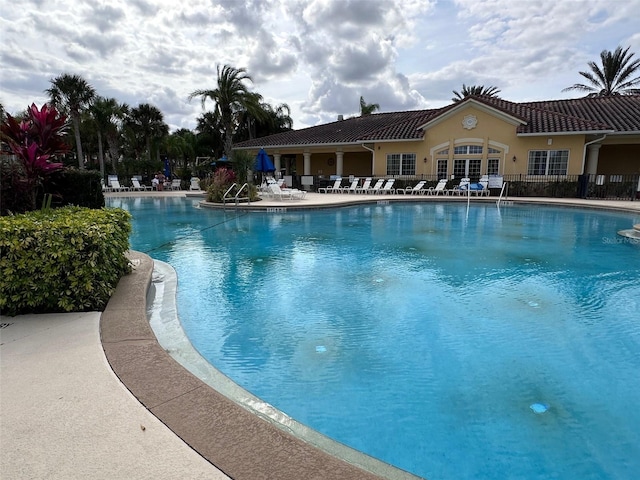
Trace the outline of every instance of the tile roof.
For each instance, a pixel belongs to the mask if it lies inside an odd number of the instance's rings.
[[[498,98],[483,96],[467,97],[463,102],[478,102],[521,120],[523,123],[516,128],[516,133],[524,135],[565,134],[591,132],[596,134],[613,131],[617,133],[640,132],[640,94],[629,96],[599,97],[586,97],[577,99],[516,103]],[[379,141],[418,140],[425,134],[420,127],[462,104],[455,103],[446,107],[438,109],[383,113],[354,117],[304,129],[290,131],[234,144],[234,148],[256,148],[260,147],[317,145],[356,144]]]
[[[526,105],[582,118],[586,118],[609,126],[618,133],[627,132],[640,132],[640,95],[621,95],[606,97],[589,97],[565,100],[553,100],[527,103]]]

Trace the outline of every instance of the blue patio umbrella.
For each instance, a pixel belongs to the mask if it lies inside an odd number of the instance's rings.
[[[255,167],[255,172],[275,172],[275,167],[266,152],[263,148],[261,148],[256,158]]]
[[[164,162],[164,173],[165,177],[169,178],[171,173],[170,166],[168,158],[165,157]]]

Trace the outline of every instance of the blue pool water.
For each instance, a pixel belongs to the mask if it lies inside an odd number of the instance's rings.
[[[133,215],[132,247],[171,264],[178,273],[178,311],[184,329],[195,347],[212,364],[248,390],[303,423],[339,441],[406,470],[429,479],[633,479],[640,465],[640,246],[615,234],[640,222],[638,215],[545,207],[525,207],[444,203],[377,205],[288,213],[236,213],[193,208],[197,201],[172,198],[109,199],[109,205],[129,209]]]

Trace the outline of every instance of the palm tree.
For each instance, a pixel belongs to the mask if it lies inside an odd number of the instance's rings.
[[[96,94],[95,89],[79,75],[63,74],[50,80],[52,87],[44,91],[49,95],[52,105],[55,106],[64,113],[71,117],[75,138],[77,150],[79,168],[84,170],[84,162],[80,134],[80,120],[81,114],[92,102]]]
[[[602,64],[602,68],[592,61],[588,62],[591,72],[578,72],[589,81],[590,85],[580,84],[575,84],[562,90],[563,91],[574,90],[589,92],[587,96],[604,96],[636,94],[640,94],[640,89],[634,87],[640,85],[640,75],[632,78],[637,73],[640,68],[640,59],[632,60],[634,52],[628,53],[630,46],[623,50],[619,45],[613,53],[604,49],[600,55]]]
[[[360,98],[360,115],[363,116],[369,115],[376,111],[380,109],[380,105],[376,103],[368,104],[367,104],[364,99],[362,95]]]
[[[181,160],[181,167],[186,170],[188,160],[194,158],[196,151],[196,135],[190,130],[182,128],[184,129],[179,129],[167,136],[164,140],[164,147],[169,157],[177,160]]]
[[[243,81],[253,81],[244,68],[236,68],[226,65],[221,68],[217,66],[217,84],[215,89],[197,90],[188,95],[190,100],[196,97],[201,97],[202,108],[204,109],[207,98],[215,103],[214,114],[221,127],[224,138],[224,154],[231,159],[233,135],[237,126],[237,113],[246,110],[253,115],[259,115],[259,105],[262,98],[259,94],[250,92]]]
[[[235,141],[242,141],[250,139],[263,137],[269,135],[291,130],[293,125],[293,121],[290,115],[290,108],[285,102],[275,107],[267,103],[261,103],[259,106],[259,114],[252,114],[245,110],[241,112],[238,121],[238,128],[235,133],[234,138]]]
[[[499,98],[497,94],[500,93],[501,90],[494,86],[485,87],[484,85],[480,85],[466,86],[464,83],[461,92],[453,90],[454,95],[456,96],[452,98],[453,103],[458,102],[469,96],[473,95],[478,96],[482,95],[487,96]]]
[[[149,104],[140,104],[139,106],[131,110],[128,120],[129,126],[134,132],[139,140],[143,140],[145,144],[147,155],[147,160],[151,163],[152,143],[156,144],[168,135],[169,130],[168,126],[164,123],[163,114],[158,108]],[[157,151],[157,159],[159,162],[159,151]]]
[[[104,180],[105,173],[103,147],[103,133],[107,139],[108,144],[111,146],[114,138],[117,134],[118,127],[117,122],[122,119],[128,109],[127,104],[119,104],[115,98],[105,98],[98,95],[89,109],[92,118],[96,125],[98,144],[98,155],[101,175]],[[111,155],[112,165],[114,160],[112,149],[110,148]]]

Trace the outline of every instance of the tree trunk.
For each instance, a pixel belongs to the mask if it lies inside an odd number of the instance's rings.
[[[81,142],[80,133],[80,121],[79,114],[75,113],[72,116],[72,121],[74,129],[75,138],[77,150],[78,160],[78,164],[80,169],[85,169]]]
[[[103,148],[102,135],[100,130],[98,129],[97,133],[98,145],[98,154],[100,170],[101,177],[104,181],[105,177],[105,166]]]

